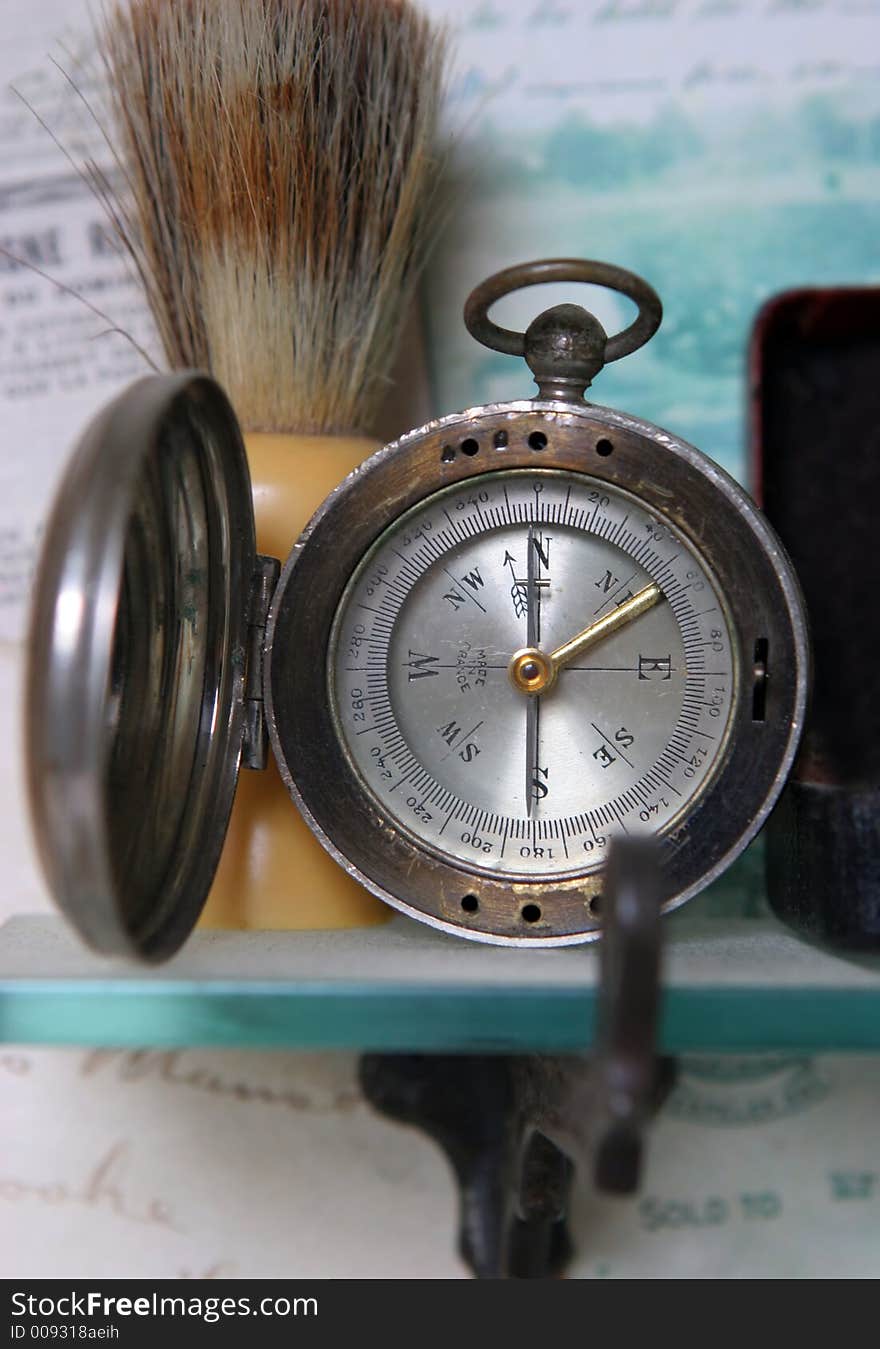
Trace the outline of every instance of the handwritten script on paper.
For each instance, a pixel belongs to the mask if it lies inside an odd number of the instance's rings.
[[[57,1179],[39,1180],[0,1174],[0,1201],[11,1203],[36,1202],[54,1209],[60,1206],[73,1205],[89,1210],[104,1209],[125,1222],[164,1227],[172,1231],[180,1231],[167,1201],[156,1196],[140,1202],[126,1189],[126,1176],[131,1164],[132,1143],[128,1140],[118,1140],[78,1180],[64,1182]]]
[[[456,1204],[449,1168],[434,1145],[416,1131],[382,1122],[358,1096],[352,1057],[192,1050],[180,1055],[10,1049],[0,1054],[0,1097],[6,1134],[0,1171],[0,1206],[16,1216],[0,1226],[0,1256],[10,1276],[131,1276],[184,1278],[464,1276],[454,1252]],[[876,1265],[880,1186],[870,1135],[859,1126],[880,1103],[880,1060],[779,1055],[683,1059],[677,1088],[651,1134],[643,1190],[633,1200],[608,1199],[577,1189],[574,1217],[582,1251],[572,1273],[581,1277],[680,1275],[867,1273]]]
[[[519,362],[477,346],[461,329],[461,305],[470,287],[500,267],[540,256],[606,258],[648,277],[663,298],[665,315],[659,334],[641,352],[601,373],[594,397],[681,434],[745,480],[745,356],[750,328],[762,302],[788,287],[873,281],[879,277],[875,205],[880,187],[880,8],[876,0],[602,0],[582,5],[546,0],[462,3],[449,5],[457,25],[459,58],[450,89],[449,117],[456,130],[462,196],[430,274],[428,315],[438,411],[530,395],[533,386]],[[594,289],[585,293],[609,333],[632,321],[629,303]],[[535,314],[535,293],[524,292],[497,305],[498,322],[522,330]],[[539,292],[544,304],[571,299],[571,286]]]
[[[183,1051],[120,1051],[99,1049],[87,1053],[80,1064],[80,1073],[85,1079],[108,1073],[121,1083],[159,1082],[167,1086],[189,1088],[220,1099],[225,1098],[243,1103],[256,1102],[266,1106],[278,1106],[295,1111],[324,1112],[350,1111],[363,1103],[360,1094],[350,1085],[319,1093],[304,1086],[276,1086],[236,1076],[189,1061]]]

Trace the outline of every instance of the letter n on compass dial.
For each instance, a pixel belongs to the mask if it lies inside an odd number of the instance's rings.
[[[425,847],[463,860],[468,866],[514,877],[575,874],[603,864],[611,837],[618,832],[666,832],[695,801],[722,756],[733,695],[733,662],[728,624],[713,578],[692,545],[627,492],[585,475],[552,470],[489,474],[428,498],[385,533],[355,573],[340,607],[334,663],[335,702],[347,751],[382,808]]]

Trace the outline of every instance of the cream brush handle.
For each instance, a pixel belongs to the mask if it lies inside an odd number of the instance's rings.
[[[221,861],[201,921],[203,927],[248,929],[326,929],[376,925],[391,917],[388,908],[353,881],[323,849],[302,819],[280,777],[273,757],[265,771],[242,770]],[[374,440],[361,436],[286,435],[251,433],[245,437],[252,482],[258,552],[285,561],[295,541],[318,506],[345,476],[379,446]]]

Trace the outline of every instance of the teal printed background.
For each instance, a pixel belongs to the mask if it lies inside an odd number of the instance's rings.
[[[790,286],[880,282],[880,2],[861,0],[604,0],[600,3],[437,3],[424,7],[450,20],[455,56],[449,103],[453,142],[450,216],[430,276],[427,307],[435,409],[438,413],[497,399],[532,396],[531,375],[520,362],[477,347],[461,325],[461,306],[468,290],[492,270],[542,255],[602,258],[642,273],[664,300],[664,325],[649,347],[599,376],[592,396],[682,434],[744,479],[745,362],[749,331],[761,303]],[[590,301],[609,331],[630,322],[633,307],[599,292],[547,287],[498,304],[492,316],[522,328],[538,310],[565,297]]]

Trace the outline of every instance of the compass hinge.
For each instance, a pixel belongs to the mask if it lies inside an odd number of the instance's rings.
[[[280,573],[280,562],[275,558],[257,555],[251,585],[249,605],[247,667],[245,689],[245,719],[242,752],[242,766],[253,769],[265,769],[268,759],[268,733],[265,718],[263,696],[263,670],[265,631],[269,607]]]

